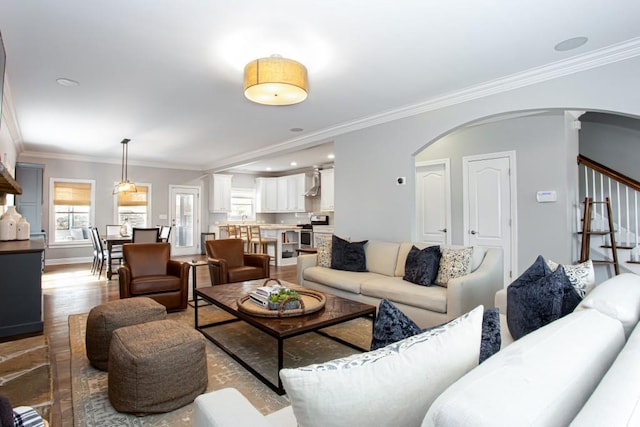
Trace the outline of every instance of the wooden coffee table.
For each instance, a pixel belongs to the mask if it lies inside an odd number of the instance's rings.
[[[281,395],[285,392],[278,374],[277,384],[269,380],[246,362],[235,352],[213,336],[211,332],[212,327],[239,321],[243,321],[268,334],[277,340],[278,373],[283,367],[283,354],[284,340],[290,338],[310,332],[315,332],[363,352],[369,350],[324,333],[320,329],[358,318],[369,316],[375,319],[376,307],[325,293],[326,301],[325,307],[318,311],[310,314],[293,317],[279,318],[254,316],[238,310],[237,300],[265,282],[262,280],[252,281],[212,286],[196,289],[194,294],[195,328],[199,331],[208,339],[228,354],[250,372],[277,393]],[[198,298],[205,300],[233,315],[233,319],[201,325],[198,316]],[[300,286],[282,281],[282,285],[294,289]]]

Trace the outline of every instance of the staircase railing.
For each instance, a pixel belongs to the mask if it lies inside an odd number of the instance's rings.
[[[605,200],[606,196],[610,198],[616,232],[616,239],[619,248],[632,249],[638,247],[640,230],[639,206],[638,201],[640,190],[640,182],[621,173],[581,155],[577,159],[580,171],[580,192],[583,197],[590,197],[594,200]],[[596,212],[600,223],[592,225],[594,228],[605,229],[606,214],[604,205],[600,205],[601,212]],[[632,262],[640,261],[633,258],[634,251],[632,251]]]

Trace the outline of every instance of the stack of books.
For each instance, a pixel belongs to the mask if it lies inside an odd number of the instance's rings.
[[[256,288],[249,296],[250,301],[263,308],[267,308],[269,304],[269,299],[270,295],[279,293],[282,287],[278,285],[273,285],[271,286],[265,286]]]

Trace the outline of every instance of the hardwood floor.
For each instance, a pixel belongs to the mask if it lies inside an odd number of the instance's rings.
[[[54,399],[50,423],[51,427],[73,427],[73,413],[72,409],[68,315],[89,312],[92,307],[119,298],[118,281],[117,274],[111,280],[107,280],[104,274],[99,280],[90,271],[90,264],[46,266],[42,281],[44,300],[44,332],[49,341],[53,381]],[[271,267],[271,277],[278,278],[291,282],[296,282],[296,265],[281,267]],[[197,282],[199,286],[210,283],[208,268],[200,267],[197,271]],[[175,257],[183,260],[204,259],[203,256]]]

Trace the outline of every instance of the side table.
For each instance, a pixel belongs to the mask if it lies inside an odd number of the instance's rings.
[[[195,260],[195,259],[188,262],[191,267],[192,277],[192,291],[188,302],[192,307],[195,304],[194,299],[195,292],[197,285],[197,268],[203,266],[207,266],[208,262],[204,260]],[[202,306],[211,304],[208,303],[205,304],[206,301],[202,301],[201,307]]]

